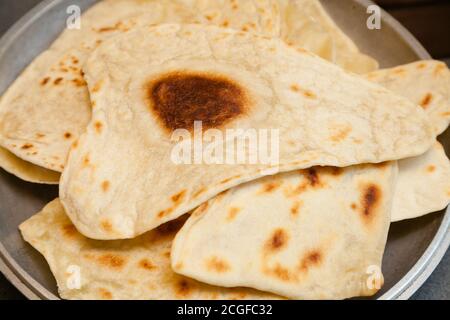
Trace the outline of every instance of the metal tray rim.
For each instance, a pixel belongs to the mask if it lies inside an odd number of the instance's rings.
[[[423,255],[407,274],[395,285],[379,298],[381,300],[392,300],[396,299],[403,300],[410,298],[428,278],[437,266],[450,246],[450,208],[448,208],[441,224],[433,240]],[[29,299],[41,299],[58,300],[59,298],[45,288],[22,269],[9,254],[0,242],[0,270],[11,283],[23,294]],[[50,9],[64,0],[44,0],[32,9],[11,27],[0,40],[0,59],[8,49],[10,44],[19,36],[23,29],[43,15]],[[431,59],[431,56],[412,34],[396,20],[382,9],[383,22],[391,26],[404,39],[410,44],[420,58],[425,59]],[[353,0],[357,3],[366,7],[374,4],[371,0]]]

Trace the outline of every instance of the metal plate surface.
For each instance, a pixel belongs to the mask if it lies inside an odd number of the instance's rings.
[[[47,203],[57,197],[57,188],[26,183],[0,170],[0,269],[6,276],[23,294],[32,299],[57,299],[57,290],[55,281],[44,258],[30,246],[23,241],[17,229],[18,225],[40,210]],[[421,286],[437,265],[450,245],[450,211],[432,214],[418,219],[393,224],[390,231],[383,264],[383,271],[385,278],[385,286],[375,298],[384,299],[407,299]],[[413,36],[391,17],[383,12],[382,19],[382,28],[378,30],[370,30],[365,26],[368,16],[366,9],[371,2],[364,0],[321,0],[325,7],[336,22],[358,45],[362,51],[376,58],[383,67],[390,67],[430,57],[423,47],[415,40]],[[0,93],[4,92],[9,85],[31,61],[51,43],[64,28],[67,17],[66,8],[70,5],[77,4],[84,10],[97,1],[93,0],[46,0],[36,7],[14,25],[2,39],[0,43]],[[450,151],[450,133],[448,130],[440,139],[449,154]]]

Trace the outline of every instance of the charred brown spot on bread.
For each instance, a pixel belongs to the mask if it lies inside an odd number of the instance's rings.
[[[287,233],[284,229],[279,228],[274,231],[272,235],[267,241],[265,245],[265,248],[266,252],[270,252],[279,251],[285,247],[286,247],[289,239],[289,237]]]
[[[102,265],[113,269],[121,269],[125,266],[126,262],[125,258],[119,255],[111,254],[104,254],[98,258],[98,262]]]
[[[55,79],[53,83],[55,84],[53,85],[57,85],[60,84],[63,80],[63,78],[61,77],[59,77]]]
[[[234,220],[239,212],[241,211],[241,209],[236,207],[231,207],[228,211],[227,217],[227,221],[230,222]]]
[[[46,77],[42,79],[40,83],[43,87],[44,86],[50,81],[50,77]]]
[[[112,300],[113,298],[113,296],[111,292],[104,288],[101,288],[98,290],[100,298],[104,300]]]
[[[397,67],[393,69],[392,73],[399,75],[404,73],[407,71],[403,68],[401,67]]]
[[[102,182],[101,187],[104,192],[105,192],[109,191],[110,187],[110,182],[106,180]]]
[[[21,149],[26,150],[30,149],[34,147],[33,144],[27,143],[26,143],[22,145]]]
[[[315,187],[321,184],[320,179],[317,168],[312,168],[304,171],[302,171],[310,186]]]
[[[139,267],[146,270],[152,271],[156,269],[157,268],[150,260],[146,259],[143,259],[139,261]]]
[[[84,79],[80,79],[76,78],[71,80],[73,84],[74,82],[75,86],[79,87],[83,87],[86,86],[86,83]]]
[[[96,121],[94,124],[95,129],[97,133],[101,133],[102,132],[103,124],[101,121]]]
[[[222,22],[221,26],[224,27],[228,27],[230,25],[229,21],[226,20]]]
[[[183,201],[183,200],[185,196],[187,191],[185,190],[182,191],[171,197],[172,202],[175,202],[173,203],[178,204]]]
[[[423,98],[420,103],[421,107],[425,109],[428,108],[428,107],[431,102],[433,98],[433,95],[431,93],[427,93]]]
[[[64,138],[66,139],[70,139],[72,136],[73,135],[69,132],[65,132],[64,134]]]
[[[206,267],[208,271],[212,271],[218,273],[224,273],[230,270],[231,269],[229,264],[224,260],[217,257],[212,257],[206,261]]]
[[[177,296],[186,297],[188,297],[191,293],[192,290],[191,289],[190,283],[185,279],[180,279],[182,280],[177,281],[176,286],[176,292]]]
[[[358,208],[357,204],[356,203],[352,203],[350,207],[351,207],[351,209],[356,211]]]
[[[76,149],[78,146],[78,140],[77,140],[73,142],[72,145],[72,149]]]
[[[300,265],[300,270],[303,272],[307,272],[310,268],[319,266],[322,262],[323,256],[322,258],[322,253],[318,250],[313,250],[315,251],[308,252],[305,256],[301,258]]]
[[[192,130],[194,126],[194,121],[201,121],[203,129],[220,128],[233,120],[246,113],[249,107],[249,101],[245,89],[235,81],[225,76],[211,73],[206,73],[183,71],[179,71],[161,75],[147,84],[147,99],[150,105],[150,109],[156,114],[161,124],[166,130],[171,131],[178,129],[183,129]]]
[[[298,84],[292,84],[290,87],[291,91],[296,92],[294,93],[299,93],[303,94],[303,96],[310,99],[314,99],[317,97],[315,93],[310,90],[301,88]],[[291,43],[287,43],[291,46],[294,45]]]
[[[363,218],[365,222],[369,222],[373,219],[377,209],[380,205],[382,196],[382,192],[379,186],[373,183],[369,183],[363,187],[363,190],[361,196],[361,213]]]
[[[434,74],[436,75],[440,74],[442,72],[447,69],[447,67],[444,63],[440,63],[435,67]]]
[[[432,173],[436,171],[436,166],[434,165],[430,165],[427,167],[427,171],[430,173]]]

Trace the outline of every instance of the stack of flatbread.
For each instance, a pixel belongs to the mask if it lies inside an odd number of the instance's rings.
[[[29,182],[59,184],[60,196],[20,226],[23,238],[44,255],[58,283],[60,297],[67,299],[338,299],[374,295],[380,288],[382,259],[391,222],[418,217],[445,208],[450,201],[450,163],[437,138],[450,124],[450,73],[445,64],[435,61],[423,61],[379,71],[377,62],[365,54],[338,28],[317,0],[210,1],[204,0],[103,0],[82,15],[82,30],[65,30],[57,40],[28,66],[2,97],[0,104],[0,165],[9,172]],[[237,159],[227,143],[238,141],[248,130],[276,132],[276,161],[209,161],[197,161],[198,142],[233,160]],[[176,132],[194,152],[183,156],[187,163],[174,161],[174,151],[180,146]],[[250,160],[255,150],[245,145],[240,156]],[[239,133],[219,142],[213,138],[229,132]],[[196,136],[199,123],[210,138]],[[73,271],[78,271],[79,282],[73,280]],[[373,270],[381,271],[374,282]]]

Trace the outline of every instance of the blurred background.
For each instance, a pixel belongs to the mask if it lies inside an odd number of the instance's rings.
[[[387,11],[405,26],[422,44],[435,59],[439,59],[444,61],[450,66],[450,0],[376,0],[375,2]],[[413,299],[441,299],[450,300],[450,253],[448,252],[433,274],[424,285],[413,297]],[[7,31],[9,27],[29,10],[42,0],[0,0],[0,36]],[[24,297],[6,280],[4,276],[0,273],[0,299],[24,299]]]

